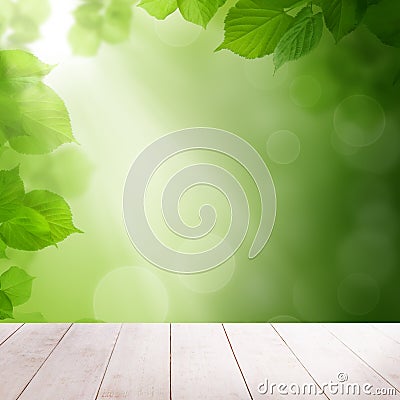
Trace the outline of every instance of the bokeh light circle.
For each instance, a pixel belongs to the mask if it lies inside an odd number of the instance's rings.
[[[161,322],[165,320],[169,306],[168,294],[164,285],[157,275],[148,268],[136,266],[119,267],[113,270],[103,277],[96,288],[94,296],[94,310],[96,319],[102,320],[106,322]]]
[[[166,44],[173,47],[185,47],[193,43],[199,36],[201,32],[201,27],[194,24],[188,22],[183,19],[180,14],[174,13],[166,18],[165,20],[154,20],[155,31],[160,40]]]
[[[277,163],[282,164],[288,164],[294,162],[298,157],[300,153],[300,142],[297,136],[293,132],[286,130],[282,130],[276,132],[269,136],[267,140],[267,153],[271,160]]]
[[[312,107],[316,105],[320,99],[322,91],[320,83],[312,76],[308,75],[303,75],[305,76],[300,76],[294,79],[290,87],[290,95],[293,102],[297,105],[301,107]]]
[[[278,315],[274,317],[273,317],[268,320],[269,323],[296,323],[300,322],[300,320],[290,315]]]
[[[351,274],[340,283],[337,294],[340,306],[348,313],[354,315],[365,315],[372,311],[378,304],[380,296],[380,290],[376,282],[369,276],[365,274]]]
[[[334,114],[334,126],[336,132],[342,141],[352,146],[356,146],[360,147],[369,145],[373,143],[382,135],[386,123],[385,114],[381,106],[377,101],[370,97],[365,95],[353,95],[343,100],[337,107]]]

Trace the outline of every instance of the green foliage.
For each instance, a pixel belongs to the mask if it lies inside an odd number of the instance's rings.
[[[0,276],[0,320],[14,317],[13,312],[15,307],[27,302],[31,296],[32,284],[34,278],[18,267],[14,266],[10,268]]]
[[[15,151],[28,154],[38,154],[51,152],[62,144],[74,141],[68,112],[61,98],[49,87],[41,81],[53,68],[43,63],[30,53],[19,50],[2,50],[0,54],[0,156],[7,143]],[[65,200],[60,196],[48,191],[34,190],[27,194],[18,167],[11,170],[0,170],[0,258],[7,258],[6,251],[8,247],[19,250],[36,251],[60,242],[73,233],[80,232],[73,224],[71,211]],[[24,303],[30,298],[33,278],[20,268],[12,267],[0,276],[0,319],[14,318],[14,308]],[[38,5],[36,0],[21,0],[17,3],[34,17],[34,8]],[[25,321],[29,319],[44,320],[43,316],[37,313],[18,317]]]
[[[178,7],[177,0],[143,0],[137,5],[146,10],[149,14],[160,20],[164,19],[169,15],[173,13]]]
[[[50,72],[52,67],[41,62],[31,54],[20,50],[5,50],[0,52],[0,106],[0,129],[11,147],[18,152],[28,154],[39,154],[51,152],[62,144],[74,141],[69,115],[67,110],[61,98],[50,88],[40,81]]]
[[[12,89],[25,84],[30,84],[37,83],[47,75],[52,70],[52,66],[45,64],[28,52],[16,50],[6,50],[0,52],[0,83],[4,89],[8,86]]]
[[[18,92],[17,103],[20,118],[19,131],[18,135],[10,135],[8,139],[11,147],[18,152],[26,154],[41,154],[48,153],[65,143],[69,143],[74,141],[69,115],[62,99],[49,87],[40,82],[38,84],[29,86]]]
[[[364,22],[371,31],[385,44],[400,47],[400,2],[391,0],[239,0],[229,10],[225,20],[225,33],[223,42],[218,46],[217,50],[227,49],[239,55],[249,59],[262,57],[274,53],[274,63],[277,69],[285,63],[299,58],[307,54],[318,45],[322,35],[324,23],[337,43]],[[178,8],[183,17],[187,20],[205,28],[218,9],[224,4],[227,0],[143,0],[138,4],[151,15],[159,19],[164,19]]]
[[[188,21],[206,28],[208,24],[213,17],[221,6],[227,1],[225,0],[217,0],[213,1],[205,0],[177,0],[178,6],[181,13],[184,18]]]
[[[2,224],[0,226],[0,237],[3,243],[7,246],[15,249],[29,251],[35,251],[59,243],[72,234],[80,232],[73,224],[71,211],[65,200],[60,196],[48,191],[36,190],[25,194],[23,183],[18,172],[18,168],[10,171],[0,171],[0,215]]]
[[[331,32],[336,41],[337,42],[357,27],[361,21],[367,7],[367,0],[321,0],[321,5],[324,15],[326,26]]]
[[[40,36],[40,25],[46,21],[50,14],[50,5],[48,0],[18,0],[14,2],[11,0],[0,0],[0,40],[9,46],[21,46],[36,41]]]
[[[293,18],[286,13],[283,8],[272,6],[265,0],[239,0],[235,7],[231,8],[225,20],[225,37],[223,43],[219,46],[217,50],[224,49],[229,49],[235,53],[247,58],[258,58],[272,53],[279,41],[292,23]]]
[[[69,206],[65,200],[60,196],[51,192],[42,190],[36,190],[26,194],[24,201],[24,204],[28,207],[34,210],[44,217],[49,227],[51,235],[51,239],[54,244],[62,241],[70,235],[74,233],[81,233],[81,231],[74,226],[72,219],[72,214]]]
[[[24,185],[19,175],[19,168],[14,169],[9,171],[0,171],[0,223],[7,221],[15,216],[17,209],[21,207],[22,205],[25,193],[24,190]]]
[[[14,217],[1,225],[0,228],[0,235],[5,243],[10,247],[19,250],[34,251],[42,249],[56,243],[52,242],[50,228],[45,218],[40,214],[34,210],[28,207],[20,207],[17,211]]]
[[[0,320],[1,320],[9,318],[13,318],[13,307],[11,301],[8,297],[4,292],[0,290]]]
[[[4,242],[4,241],[0,239],[0,259],[4,259],[7,258],[6,252],[7,246]]]
[[[178,8],[184,19],[188,21],[206,28],[208,24],[217,12],[219,8],[223,6],[226,2],[226,0],[216,0],[212,1],[206,0],[143,0],[137,5],[146,10],[151,15],[160,20],[164,19]]]
[[[31,293],[33,277],[29,275],[22,269],[14,266],[9,269],[0,276],[0,290],[7,295],[11,302],[14,307],[23,304],[29,300]]]
[[[322,36],[323,26],[322,13],[313,14],[311,7],[305,7],[296,16],[292,25],[283,36],[276,47],[274,54],[274,63],[277,70],[280,67],[285,63],[292,60],[295,60],[305,55],[317,46]]]
[[[81,5],[74,11],[75,23],[69,33],[69,41],[75,54],[85,56],[95,55],[98,51],[102,41],[113,44],[122,42],[129,37],[132,15],[131,7],[134,0],[83,0]]]
[[[373,5],[369,8],[365,18],[365,22],[367,26],[383,43],[391,46],[400,47],[400,2],[391,0],[381,0],[375,5]]]

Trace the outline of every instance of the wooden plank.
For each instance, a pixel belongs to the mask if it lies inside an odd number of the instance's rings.
[[[221,324],[173,324],[171,334],[171,395],[173,400],[197,400],[210,400],[249,399],[250,396],[235,360]]]
[[[0,347],[0,400],[15,400],[22,391],[57,345],[70,326],[70,324],[26,324],[21,328]]]
[[[5,323],[1,323],[0,326],[0,345],[1,345],[11,336],[24,324]]]
[[[140,400],[145,399],[170,400],[170,324],[124,324],[114,351],[97,399],[111,399]]]
[[[331,332],[370,366],[381,375],[399,391],[400,389],[400,343],[388,337],[373,327],[366,324],[347,323],[349,324],[329,324],[325,327]]]
[[[399,343],[400,343],[400,323],[376,323],[371,325],[373,326],[373,327]]]
[[[72,327],[23,393],[19,400],[52,400],[56,399],[63,400],[91,400],[95,399],[120,330],[120,324],[77,324]]]
[[[316,384],[308,373],[270,324],[224,324],[229,339],[238,362],[245,378],[253,399],[283,399],[287,398],[318,399],[326,399],[326,396],[317,393],[317,391],[312,394],[308,391],[303,392],[300,388],[304,385],[308,386],[312,384],[317,388]],[[293,386],[279,389],[280,383]],[[297,393],[301,392],[301,396]]]
[[[353,388],[348,385],[353,384],[360,385],[361,396],[354,396],[350,398],[366,398],[379,397],[365,394],[362,390],[365,384],[372,385],[372,391],[383,389],[387,389],[394,390],[383,378],[361,360],[357,356],[335,337],[323,326],[319,324],[273,324],[274,327],[320,386],[327,384],[331,381],[335,383],[339,383],[339,373],[344,380],[344,384],[338,386],[338,393],[331,393],[327,387],[327,394],[329,398],[342,399],[350,399],[346,391],[349,390],[351,395]],[[385,395],[384,399],[395,399],[399,398],[395,395]],[[362,340],[361,336],[358,340]]]

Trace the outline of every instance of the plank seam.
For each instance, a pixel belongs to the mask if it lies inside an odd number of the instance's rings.
[[[120,334],[122,330],[123,324],[121,324],[116,337],[108,360],[102,377],[97,391],[96,393],[95,400],[97,400],[99,397],[103,383],[111,361],[113,355],[119,339]]]
[[[297,355],[291,347],[285,340],[275,327],[274,324],[270,324],[280,338],[297,360],[311,378],[319,388],[321,391],[322,389],[321,387],[316,380],[308,370]],[[327,394],[323,391],[323,395],[329,400],[329,398]]]
[[[387,338],[397,343],[398,344],[400,344],[400,342],[392,336],[379,328],[374,324],[368,324],[378,332]]]
[[[221,324],[223,329],[230,348],[236,363],[238,367],[244,382],[251,400],[253,400],[253,397],[251,393],[250,389],[243,372],[240,366],[237,358],[230,340],[226,330],[224,324]]]
[[[22,324],[14,331],[0,343],[0,347],[2,345],[9,339],[25,325],[26,324]]]
[[[340,342],[350,351],[366,365],[391,386],[394,388],[397,393],[400,393],[399,389],[396,387],[382,375],[359,355],[354,351],[344,342],[329,329],[325,326],[323,327],[335,338]]]
[[[32,377],[27,383],[20,393],[17,397],[16,400],[18,400],[22,395],[33,380],[37,375],[43,366],[47,361],[64,338],[70,330],[72,326],[72,324],[70,324],[66,331],[63,333],[61,337],[57,342],[53,348],[49,353],[47,357],[46,357]]]

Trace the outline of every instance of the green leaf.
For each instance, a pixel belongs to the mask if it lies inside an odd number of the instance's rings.
[[[314,15],[310,7],[304,7],[298,14],[289,30],[283,35],[276,48],[274,54],[274,63],[277,70],[279,68],[285,63],[292,60],[295,60],[305,55],[317,46],[321,38],[323,29],[323,25],[322,12]]]
[[[0,234],[3,240],[8,246],[19,250],[34,251],[39,250],[48,246],[55,244],[52,238],[49,225],[44,217],[36,211],[27,207],[22,207],[17,210],[15,217],[4,223],[0,227]]]
[[[0,259],[4,259],[8,258],[6,254],[7,245],[0,239]]]
[[[92,56],[97,53],[101,43],[100,33],[96,30],[92,30],[81,26],[77,24],[71,28],[68,37],[68,39],[71,46],[74,54],[82,56]]]
[[[69,115],[67,110],[61,98],[50,88],[42,83],[35,84],[37,85],[27,87],[18,94],[17,100],[21,117],[21,127],[23,136],[9,137],[9,145],[15,150],[21,153],[30,154],[41,154],[50,152],[62,144],[74,141]]]
[[[11,302],[7,295],[2,291],[0,289],[0,320],[11,318],[13,318],[13,307]]]
[[[177,0],[143,0],[137,5],[144,9],[152,16],[160,20],[164,19],[169,15],[173,13],[177,8]]]
[[[308,0],[267,0],[266,2],[270,8],[282,8],[286,9],[291,8],[296,8],[301,6],[310,1]]]
[[[340,41],[343,37],[355,29],[361,21],[367,8],[367,0],[321,0],[321,5],[326,25],[331,32],[336,42]]]
[[[212,0],[214,1],[206,0],[177,0],[178,7],[183,17],[188,21],[206,28],[208,24],[213,17],[221,6],[227,1],[225,0]]]
[[[125,40],[129,37],[132,16],[132,12],[130,4],[126,2],[114,1],[110,5],[105,11],[103,23],[101,29],[101,35],[104,40],[109,43],[119,43]]]
[[[15,169],[7,171],[7,170],[0,171],[0,223],[8,220],[14,217],[17,211],[22,205],[25,193],[24,189],[24,185],[19,175],[19,168],[15,168]]]
[[[231,8],[225,20],[225,37],[223,42],[216,50],[228,49],[235,53],[247,58],[258,58],[272,53],[283,35],[287,30],[292,22],[293,18],[284,12],[283,8],[276,8],[268,6],[268,2],[264,0],[239,0],[235,7]]]
[[[397,0],[382,0],[377,4],[369,7],[365,18],[365,22],[370,31],[376,35],[383,43],[391,46],[400,47],[400,2]]]
[[[81,231],[74,226],[72,219],[72,214],[69,206],[65,200],[60,196],[48,191],[36,190],[26,194],[24,204],[28,207],[36,211],[45,218],[50,228],[51,236],[54,243],[60,242],[73,233],[81,233]]]
[[[8,297],[12,303],[13,307],[23,304],[28,301],[31,296],[32,284],[34,278],[28,274],[22,269],[18,267],[14,266],[10,268],[0,276],[0,287],[1,291],[5,293]]]
[[[38,82],[52,70],[52,66],[49,65],[42,62],[35,56],[27,52],[20,50],[2,50],[0,53],[0,85],[19,84],[34,83]]]

